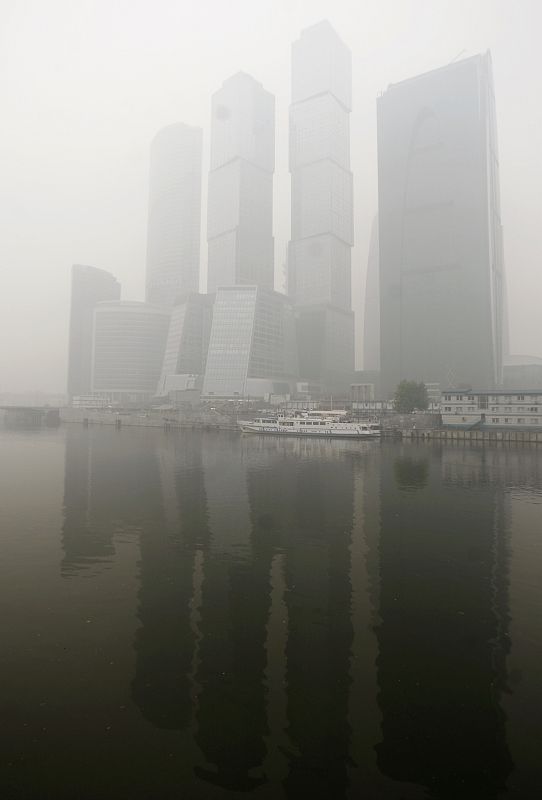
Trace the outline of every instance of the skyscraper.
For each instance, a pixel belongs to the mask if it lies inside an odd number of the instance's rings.
[[[290,169],[292,177],[291,241],[289,251],[289,291],[298,309],[301,376],[320,382],[328,389],[346,386],[350,381],[354,366],[354,321],[351,309],[351,249],[353,242],[353,183],[350,165],[351,53],[328,22],[324,21],[303,31],[300,38],[292,45],[292,104],[290,110]]]
[[[94,267],[75,264],[72,268],[71,285],[71,298],[67,389],[70,399],[75,396],[88,395],[91,390],[92,348],[93,314],[97,302],[120,300],[121,286],[111,273]]]
[[[211,170],[209,176],[208,207],[208,292],[215,292],[218,287],[242,284],[256,285],[272,289],[274,285],[274,249],[272,229],[272,208],[274,157],[274,97],[253,78],[245,73],[239,73],[227,79],[212,98],[211,142]]]
[[[474,56],[391,86],[378,100],[378,153],[381,335],[381,367],[384,392],[392,393],[400,379],[415,379],[449,385],[464,383],[490,389],[501,381],[503,329],[503,262],[495,107],[490,54]]]
[[[200,231],[201,221],[201,177],[202,129],[179,123],[168,126],[157,133],[151,145],[146,284],[146,302],[168,306],[172,306],[178,297],[199,290]]]
[[[378,235],[378,217],[374,218],[372,226],[367,267],[364,313],[363,354],[363,371],[378,371],[380,367],[380,309],[379,286],[379,258]]]

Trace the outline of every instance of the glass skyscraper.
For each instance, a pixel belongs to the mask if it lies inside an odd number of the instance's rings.
[[[325,390],[345,389],[350,382],[354,368],[354,320],[351,308],[351,249],[353,242],[353,181],[350,164],[351,54],[328,22],[324,21],[303,31],[300,38],[292,45],[292,104],[290,108],[290,168],[292,180],[291,237],[289,252],[289,292],[297,308],[300,349],[300,377],[320,383]]]
[[[244,73],[239,73],[226,80],[212,98],[211,143],[211,168],[209,176],[207,233],[208,241],[208,292],[215,292],[218,287],[238,284],[263,286],[272,289],[274,285],[274,246],[272,228],[273,209],[274,135],[274,97],[255,79]]]
[[[203,391],[203,396],[232,397],[262,397],[267,394],[288,394],[297,374],[294,313],[291,304],[286,296],[268,289],[252,286],[221,287],[217,292],[213,312],[213,322],[209,347]]]
[[[212,319],[213,295],[191,294],[172,308],[167,341],[157,395],[166,395],[173,376],[204,376]]]
[[[391,86],[378,100],[378,145],[381,353],[382,387],[390,395],[401,379],[440,383],[442,387],[467,383],[477,388],[492,388],[501,382],[504,305],[504,279],[495,106],[490,53],[469,58]]]
[[[180,296],[199,290],[200,256],[202,129],[180,123],[168,126],[157,133],[151,145],[146,284],[146,302],[167,306],[173,305]]]
[[[367,268],[365,291],[364,318],[363,351],[363,371],[380,371],[380,337],[379,258],[378,231],[378,217],[374,218],[371,232]]]
[[[250,75],[239,73],[226,80],[212,98],[211,149],[208,202],[208,291],[215,293],[212,326],[202,394],[208,397],[243,397],[279,393],[287,394],[296,375],[296,355],[293,311],[285,296],[274,292],[273,185],[275,135],[274,130],[274,97]]]
[[[120,299],[121,289],[120,284],[111,273],[95,267],[75,264],[72,268],[68,368],[67,390],[70,400],[75,396],[85,396],[91,393],[92,353],[93,317],[95,305],[102,301],[114,301]]]

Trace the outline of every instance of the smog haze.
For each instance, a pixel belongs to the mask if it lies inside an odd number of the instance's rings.
[[[542,69],[538,34],[542,21],[542,6],[535,0],[521,0],[513,4],[500,0],[430,0],[382,0],[378,2],[250,0],[188,2],[123,0],[112,2],[5,0],[0,4],[0,101],[3,113],[0,128],[0,277],[0,392],[65,392],[71,264],[89,264],[112,272],[121,283],[123,300],[141,300],[144,296],[150,142],[158,130],[174,121],[203,127],[201,289],[206,289],[206,206],[211,96],[232,73],[248,72],[276,96],[276,164],[274,192],[275,288],[284,290],[284,267],[290,231],[290,176],[288,170],[288,109],[290,102],[290,46],[301,30],[326,17],[352,52],[353,80],[351,128],[355,240],[352,262],[352,302],[356,317],[356,362],[361,368],[365,278],[371,228],[377,205],[376,97],[389,85],[477,53],[491,50],[496,98],[505,261],[507,273],[511,353],[542,355],[538,300],[542,293],[542,236],[539,201],[542,178]]]

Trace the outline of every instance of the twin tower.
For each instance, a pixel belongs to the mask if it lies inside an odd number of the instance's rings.
[[[179,123],[159,131],[151,146],[151,163],[146,286],[147,303],[172,309],[169,335],[159,388],[162,394],[176,385],[174,376],[189,371],[204,374],[203,394],[209,396],[259,395],[292,390],[299,379],[323,391],[347,390],[354,371],[354,319],[351,307],[351,250],[353,243],[353,182],[350,167],[351,54],[328,22],[322,22],[304,31],[292,47],[292,103],[290,108],[291,238],[289,245],[286,295],[274,291],[273,182],[275,163],[275,103],[273,95],[249,75],[240,72],[227,80],[212,98],[211,143],[207,209],[207,295],[200,294],[200,263],[202,130]]]

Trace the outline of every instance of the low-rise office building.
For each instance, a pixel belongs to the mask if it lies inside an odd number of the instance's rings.
[[[387,400],[363,399],[354,399],[352,402],[352,411],[357,414],[367,414],[376,415],[393,413],[394,409],[393,401]]]
[[[137,404],[147,402],[155,395],[162,365],[170,317],[170,309],[141,302],[102,302],[97,305],[94,312],[92,367],[92,394],[107,397],[109,402],[115,404]]]
[[[271,395],[289,395],[295,385],[297,373],[295,337],[295,323],[293,307],[286,296],[272,290],[254,286],[233,286],[219,288],[216,294],[202,396],[208,398],[264,398]]]
[[[170,392],[184,391],[187,387],[200,389],[205,371],[212,319],[213,295],[193,293],[185,297],[172,308],[168,334],[157,393],[161,397],[169,396]]]
[[[449,389],[442,394],[441,413],[443,426],[469,427],[516,428],[525,428],[542,427],[542,389],[504,390],[459,390]]]

